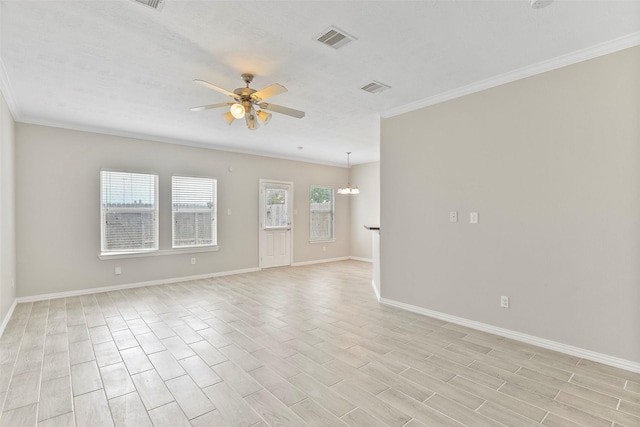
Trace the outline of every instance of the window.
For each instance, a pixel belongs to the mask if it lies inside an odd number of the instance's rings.
[[[172,224],[173,248],[180,248],[202,246],[217,246],[217,183],[216,179],[179,176],[172,176]]]
[[[334,239],[334,192],[332,187],[312,186],[310,190],[310,241],[317,241],[330,240]]]
[[[286,185],[268,184],[265,189],[266,193],[266,199],[264,217],[264,229],[275,228],[289,227],[289,202],[288,197],[290,185]]]
[[[158,250],[158,220],[157,190],[158,176],[150,174],[110,171],[102,170],[101,175],[101,253],[115,253]]]

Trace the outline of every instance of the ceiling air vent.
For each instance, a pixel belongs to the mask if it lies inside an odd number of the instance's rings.
[[[391,87],[382,83],[375,81],[370,82],[372,83],[367,84],[361,88],[363,90],[372,93],[376,94],[384,91],[391,88]]]
[[[316,37],[316,40],[322,43],[335,49],[339,49],[352,41],[357,40],[356,38],[337,28],[337,27],[332,26],[327,29],[323,31],[320,35]]]
[[[132,0],[138,3],[139,3],[157,10],[161,9],[165,2],[165,0]]]

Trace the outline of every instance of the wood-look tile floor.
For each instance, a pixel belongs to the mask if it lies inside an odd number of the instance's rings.
[[[59,299],[18,305],[0,341],[0,426],[263,426],[267,425],[314,426],[526,426],[542,424],[549,426],[640,426],[640,375],[381,305],[375,300],[371,287],[371,264],[354,261],[345,261]]]

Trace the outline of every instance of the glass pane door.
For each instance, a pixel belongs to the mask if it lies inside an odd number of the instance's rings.
[[[266,186],[266,194],[264,218],[264,229],[287,227],[289,226],[288,209],[289,198],[288,195],[288,189],[280,186]]]

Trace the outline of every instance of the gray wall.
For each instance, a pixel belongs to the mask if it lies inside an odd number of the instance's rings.
[[[365,224],[380,224],[380,162],[375,162],[351,166],[351,181],[352,185],[358,185],[361,192],[359,195],[343,196],[338,197],[351,197],[351,256],[371,260],[372,258],[372,239],[371,232],[363,228]]]
[[[294,217],[294,263],[350,256],[350,208],[348,199],[338,198],[336,204],[336,242],[319,245],[309,243],[309,186],[313,184],[338,187],[347,181],[347,169],[322,165],[198,148],[27,124],[17,123],[16,128],[16,166],[17,264],[18,296],[28,296],[99,287],[254,268],[258,268],[258,191],[260,178],[294,182],[294,208],[299,212]],[[220,250],[215,252],[109,260],[99,260],[100,241],[99,210],[99,172],[101,168],[154,172],[159,174],[160,232],[160,249],[170,249],[171,232],[170,177],[174,173],[216,177],[218,181],[218,235]],[[114,266],[122,266],[122,275],[114,275]],[[197,265],[190,265],[190,257],[197,257]],[[227,209],[232,209],[232,216],[227,215]]]
[[[16,296],[14,281],[16,274],[16,256],[14,183],[14,122],[3,95],[0,92],[0,324],[4,320]]]
[[[633,361],[640,361],[640,46],[639,46],[384,120],[381,125],[381,219],[382,297]],[[511,309],[501,309],[498,302],[502,294],[511,297]],[[479,211],[480,224],[469,225],[469,212]],[[457,209],[461,222],[449,223],[448,213]]]

